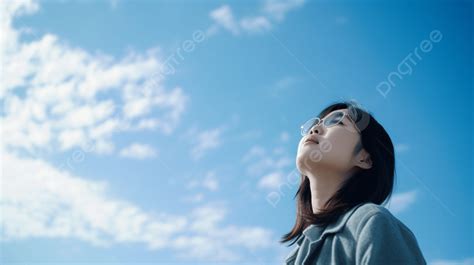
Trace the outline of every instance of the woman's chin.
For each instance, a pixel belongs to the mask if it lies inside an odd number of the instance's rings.
[[[313,158],[307,154],[303,153],[301,155],[297,156],[296,161],[296,165],[300,173],[304,175],[308,175],[308,172],[315,172],[322,166],[322,162],[320,158],[316,159],[313,156]]]

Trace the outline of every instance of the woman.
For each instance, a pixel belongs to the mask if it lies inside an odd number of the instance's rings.
[[[283,236],[282,243],[295,239],[290,245],[298,244],[285,259],[287,264],[427,264],[414,235],[408,227],[395,217],[381,204],[387,201],[391,195],[394,183],[395,163],[393,144],[385,129],[375,120],[373,116],[352,101],[333,104],[327,107],[315,118],[309,120],[302,127],[302,137],[299,143],[296,161],[297,167],[301,175],[300,186],[296,193],[297,203],[297,212],[295,224],[291,231]]]

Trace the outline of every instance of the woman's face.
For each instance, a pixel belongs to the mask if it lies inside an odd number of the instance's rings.
[[[328,170],[339,173],[346,173],[355,166],[359,166],[364,167],[364,165],[360,165],[360,159],[365,157],[359,151],[359,156],[354,155],[354,150],[360,139],[360,135],[351,119],[346,115],[340,124],[329,127],[324,126],[323,122],[325,118],[338,111],[344,111],[347,115],[347,109],[337,110],[327,114],[319,124],[312,127],[306,136],[302,137],[299,143],[296,160],[297,166],[300,172],[305,175],[316,175],[319,169]],[[360,151],[365,153],[365,150]]]

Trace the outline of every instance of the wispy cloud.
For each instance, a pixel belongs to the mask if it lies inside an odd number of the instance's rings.
[[[222,203],[209,203],[192,211],[190,219],[195,221],[188,226],[196,234],[192,236],[182,236],[178,237],[170,243],[175,247],[182,250],[180,257],[195,258],[208,261],[248,261],[249,259],[242,259],[236,252],[231,250],[229,246],[254,250],[262,248],[268,248],[272,246],[273,233],[265,229],[256,227],[246,227],[224,226],[221,224],[228,212],[227,206]]]
[[[124,148],[120,151],[120,156],[128,158],[141,159],[151,158],[156,156],[157,154],[156,150],[151,146],[144,144],[136,143],[134,143]]]
[[[258,184],[261,188],[273,189],[277,189],[281,184],[283,181],[284,183],[284,176],[283,172],[279,171],[275,171],[265,175],[265,176],[262,177]]]
[[[285,172],[289,166],[293,163],[293,160],[289,158],[283,148],[279,146],[275,147],[272,151],[267,151],[263,146],[255,145],[248,150],[246,154],[242,157],[242,161],[247,167],[247,173],[250,175],[260,177],[257,183],[257,187],[265,189],[276,189],[285,181],[284,179],[286,175]],[[280,135],[279,140],[281,142],[287,142],[287,136],[285,132]]]
[[[393,195],[387,206],[388,209],[395,214],[399,213],[405,210],[410,206],[416,201],[417,193],[416,189],[408,192],[398,193]]]
[[[263,32],[271,29],[272,26],[270,22],[266,17],[262,16],[257,16],[259,17],[246,17],[240,20],[240,25],[241,29],[248,32],[253,33]]]
[[[251,175],[261,175],[272,170],[278,170],[283,168],[291,164],[294,161],[284,154],[278,154],[278,152],[271,153],[266,151],[264,147],[258,146],[254,146],[243,156],[242,161],[247,164],[247,173]]]
[[[304,4],[304,0],[266,0],[263,9],[264,13],[277,20],[280,21],[284,19],[288,12],[292,10],[300,7]]]
[[[199,132],[196,132],[195,129],[190,133],[192,141],[193,146],[190,152],[191,157],[195,160],[202,158],[205,154],[211,150],[218,148],[222,142],[221,136],[224,130],[223,126]]]
[[[239,31],[239,26],[235,19],[231,9],[228,5],[224,5],[210,12],[210,16],[216,23],[234,34],[238,34],[240,30]]]
[[[265,1],[259,15],[251,16],[245,16],[239,19],[234,14],[230,6],[228,5],[223,5],[211,11],[209,15],[215,24],[211,26],[208,31],[211,35],[217,32],[218,28],[222,28],[230,32],[234,35],[238,35],[243,32],[246,33],[261,33],[272,29],[274,23],[277,23],[283,21],[288,12],[302,6],[304,2],[303,0],[285,0],[279,1]]]
[[[188,183],[187,187],[190,188],[194,188],[201,187],[206,189],[210,191],[217,191],[219,188],[219,182],[216,176],[216,172],[214,171],[209,171],[205,174],[204,178],[197,178],[193,179]]]

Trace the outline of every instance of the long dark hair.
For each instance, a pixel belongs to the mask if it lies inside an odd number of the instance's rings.
[[[390,199],[394,185],[395,167],[394,147],[389,136],[383,127],[374,118],[371,114],[354,101],[344,101],[331,104],[321,111],[318,117],[322,118],[329,113],[335,110],[343,109],[347,109],[349,113],[356,123],[356,126],[361,130],[360,142],[353,152],[356,154],[363,148],[369,153],[372,161],[372,167],[368,169],[361,168],[345,181],[341,185],[337,191],[325,204],[321,212],[314,214],[312,209],[310,184],[308,177],[301,174],[300,185],[294,197],[297,203],[297,211],[295,224],[291,231],[285,234],[280,241],[282,243],[295,239],[290,245],[294,244],[302,234],[303,230],[311,224],[324,227],[338,219],[338,217],[351,208],[361,203],[370,202],[380,205],[385,203]]]

